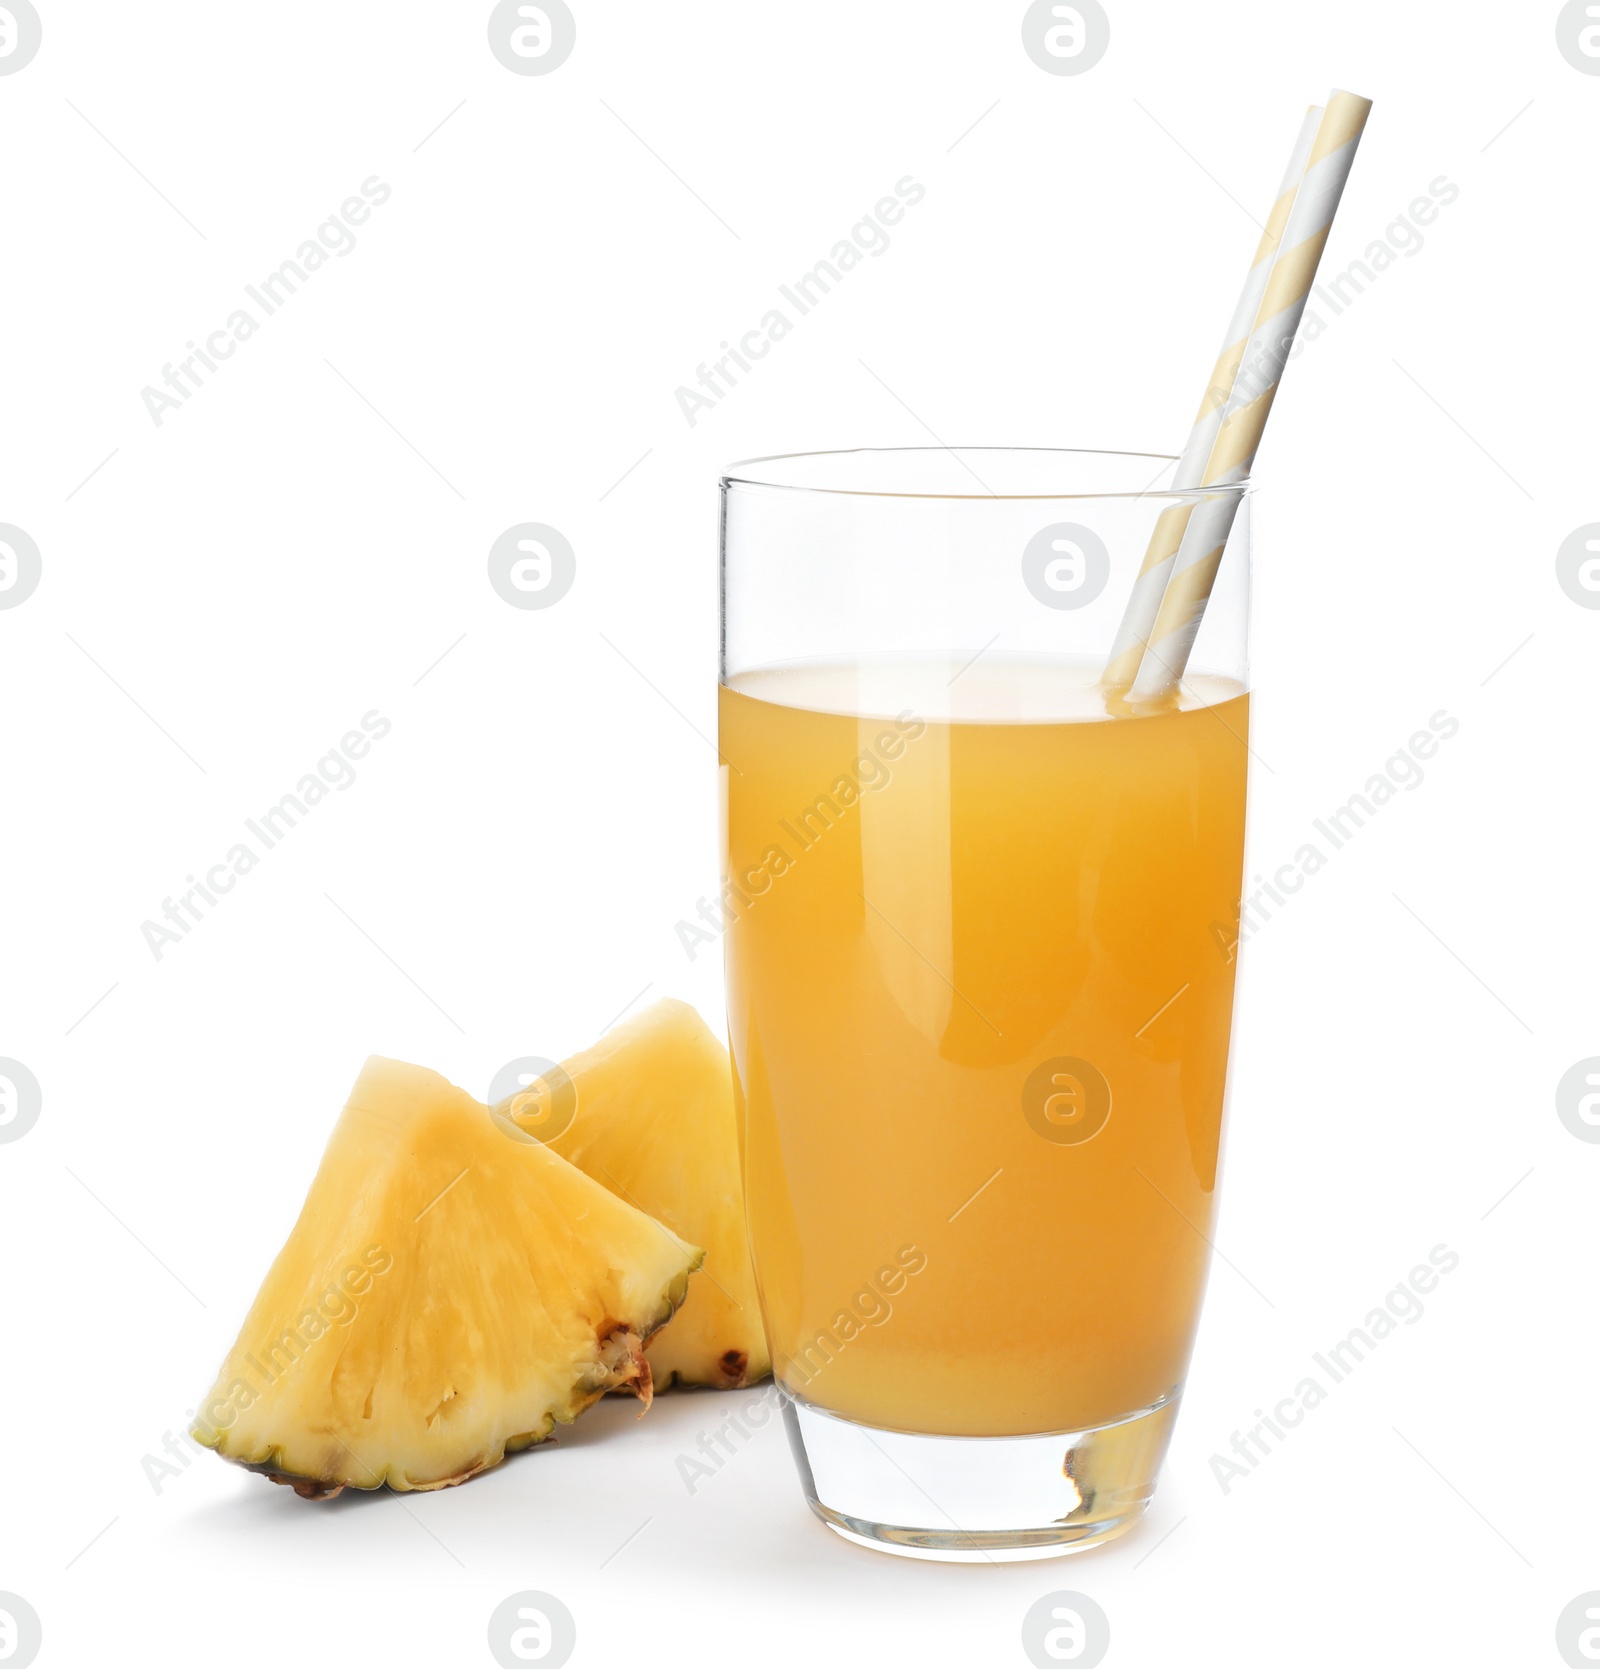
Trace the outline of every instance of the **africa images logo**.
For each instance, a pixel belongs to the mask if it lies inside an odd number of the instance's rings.
[[[1061,1056],[1045,1061],[1031,1072],[1023,1088],[1022,1103],[1026,1119],[1036,1133],[1055,1145],[1079,1145],[1098,1135],[1108,1122],[1112,1106],[1112,1091],[1105,1077],[1093,1063],[1081,1058]]]
[[[30,1070],[18,1060],[0,1056],[0,1144],[17,1141],[31,1130],[39,1118],[42,1107],[42,1092],[38,1080]]]
[[[0,523],[0,610],[18,606],[27,600],[38,586],[42,571],[40,551],[34,540],[23,529],[7,523]]]
[[[1098,0],[1035,0],[1024,13],[1021,28],[1023,46],[1029,58],[1041,69],[1053,75],[1078,75],[1094,67],[1103,57],[1110,43],[1110,22]]]
[[[42,1627],[38,1614],[30,1604],[18,1594],[0,1590],[0,1661],[10,1669],[25,1669],[37,1658],[42,1642]]]
[[[487,1633],[490,1650],[501,1669],[518,1669],[519,1665],[536,1662],[548,1669],[558,1669],[569,1661],[576,1644],[576,1623],[568,1607],[553,1595],[529,1589],[507,1596],[490,1616]]]
[[[495,58],[507,69],[524,76],[544,75],[560,67],[571,54],[576,43],[576,20],[564,0],[501,0],[491,11],[487,27],[488,44]]]
[[[0,7],[0,75],[14,74],[28,66],[39,51],[42,39],[42,27],[39,15],[29,0],[6,0]]]

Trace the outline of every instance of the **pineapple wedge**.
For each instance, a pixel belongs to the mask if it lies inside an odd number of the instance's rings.
[[[562,1065],[576,1090],[576,1110],[568,1126],[549,1138],[554,1150],[616,1195],[705,1249],[706,1261],[680,1313],[647,1349],[656,1384],[734,1388],[762,1378],[771,1371],[748,1246],[729,1056],[693,1007],[677,1000],[661,1000]],[[539,1127],[544,1104],[537,1086],[506,1099],[500,1109],[531,1132]]]
[[[648,1405],[653,1379],[642,1345],[682,1301],[702,1254],[431,1070],[373,1057],[366,1064],[334,1131],[293,1233],[274,1263],[193,1427],[198,1442],[311,1498],[332,1497],[346,1487],[427,1490],[463,1482],[570,1421],[608,1390],[630,1389]]]

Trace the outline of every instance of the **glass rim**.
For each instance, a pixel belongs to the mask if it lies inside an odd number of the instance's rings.
[[[997,492],[985,487],[975,471],[970,471],[982,490],[929,492],[811,484],[744,473],[762,465],[777,465],[807,460],[916,455],[945,455],[960,463],[960,454],[1009,454],[1071,459],[1103,459],[1138,460],[1161,465],[1154,480],[1180,460],[1174,455],[1112,449],[1024,446],[938,446],[831,448],[751,457],[729,463],[720,480],[721,490],[750,489],[810,495],[876,498],[902,498],[980,502],[1028,501],[1149,500],[1191,503],[1228,493],[1241,498],[1256,491],[1252,477],[1224,484],[1190,488],[1158,487],[1104,491]]]

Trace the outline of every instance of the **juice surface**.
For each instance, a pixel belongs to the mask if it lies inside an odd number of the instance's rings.
[[[1248,696],[1225,680],[1189,680],[1179,709],[1150,717],[1108,717],[1088,669],[986,658],[967,670],[906,664],[814,665],[741,674],[719,692],[726,817],[725,911],[729,1006],[753,1254],[777,1375],[792,1393],[854,1420],[910,1431],[986,1435],[1078,1430],[1133,1414],[1177,1390],[1187,1368],[1207,1267],[1231,1017],[1246,785]]]

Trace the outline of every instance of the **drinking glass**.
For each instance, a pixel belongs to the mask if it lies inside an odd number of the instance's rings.
[[[1095,1545],[1132,1527],[1148,1503],[1178,1408],[1208,1268],[1233,999],[1247,772],[1248,486],[1223,489],[1241,502],[1185,677],[1173,697],[1137,708],[1102,691],[1099,675],[1159,514],[1218,494],[1171,490],[1172,459],[1116,452],[924,448],[805,454],[736,464],[722,483],[722,650],[719,701],[728,1008],[751,1243],[767,1335],[806,1500],[840,1536],[897,1554],[963,1560],[1043,1557]]]

